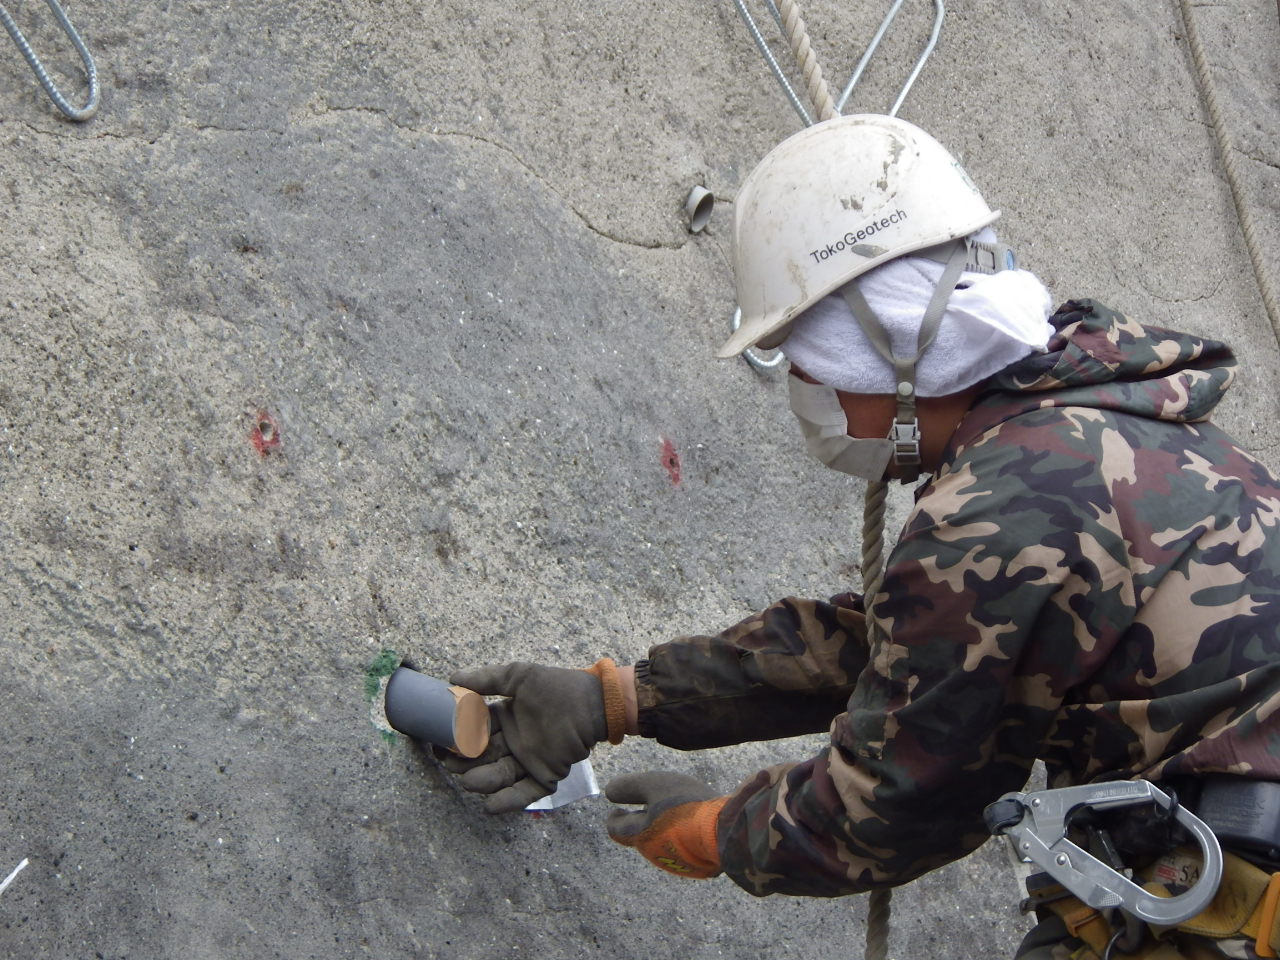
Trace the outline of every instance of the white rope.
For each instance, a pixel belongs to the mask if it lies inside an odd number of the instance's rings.
[[[880,588],[884,574],[883,551],[883,535],[888,485],[886,481],[881,480],[868,483],[865,493],[862,539],[862,576],[865,602],[869,608],[871,601]],[[870,618],[868,618],[868,630],[873,629]]]
[[[819,121],[827,120],[839,115],[812,47],[796,0],[781,0],[779,5],[783,23],[783,28],[800,71],[810,100],[817,112]]]
[[[864,954],[865,960],[886,960],[888,949],[888,937],[890,926],[891,892],[890,888],[875,888],[869,895],[866,943]]]
[[[780,10],[784,29],[794,57],[801,71],[807,95],[817,112],[819,122],[839,115],[808,37],[807,31],[796,0],[780,0]],[[865,496],[862,557],[864,601],[869,606],[878,590],[883,577],[883,534],[888,484],[884,481],[868,483]],[[890,917],[891,889],[879,888],[872,891],[869,898],[866,937],[865,960],[886,960]],[[867,616],[869,640],[873,631],[872,618]]]
[[[4,892],[22,870],[28,866],[29,860],[25,857],[18,865],[0,884],[0,893]]]
[[[784,31],[802,75],[808,97],[817,111],[819,122],[839,115],[808,37],[806,28],[796,0],[781,0],[780,5]],[[883,536],[887,483],[880,481],[868,484],[864,506],[863,549],[864,602],[869,605],[883,578]],[[865,951],[865,960],[886,960],[889,928],[891,890],[884,888],[872,891],[869,899]],[[872,631],[872,619],[868,616],[868,634]]]
[[[1263,260],[1251,211],[1246,205],[1236,166],[1234,153],[1226,131],[1226,126],[1218,100],[1206,57],[1203,51],[1188,0],[1180,0],[1180,11],[1202,94],[1209,116],[1238,218],[1263,302],[1275,336],[1280,343],[1280,311],[1271,277]]]

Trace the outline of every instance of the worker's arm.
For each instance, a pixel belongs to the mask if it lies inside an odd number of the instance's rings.
[[[670,773],[641,773],[606,791],[611,801],[644,807],[611,818],[609,831],[616,841],[637,848],[650,862],[681,876],[707,877],[722,871],[751,893],[834,896],[902,883],[974,849],[988,837],[981,815],[986,804],[1023,784],[1064,690],[1077,678],[1067,657],[1053,668],[1062,681],[1018,679],[1025,662],[1019,654],[1034,630],[1034,612],[1019,629],[1004,611],[1034,611],[1049,591],[1024,581],[1007,582],[999,564],[941,543],[930,543],[922,556],[903,559],[911,544],[894,551],[874,613],[890,639],[876,642],[846,708],[831,724],[831,744],[810,760],[761,770],[727,798],[670,781]],[[714,817],[714,844],[707,840]]]
[[[975,450],[974,459],[987,458],[979,471],[962,458],[924,490],[898,544],[889,556],[883,584],[868,609],[877,626],[867,667],[859,677],[846,709],[832,724],[830,744],[810,760],[760,771],[732,795],[718,816],[717,841],[722,870],[751,893],[834,896],[903,883],[972,851],[988,838],[981,812],[1002,794],[1022,787],[1037,756],[1060,758],[1078,731],[1059,729],[1064,701],[1086,689],[1103,701],[1113,694],[1090,686],[1136,613],[1124,538],[1114,530],[1108,487],[1079,469],[1080,457],[1035,456],[1036,433],[1006,426]],[[1051,412],[1043,415],[1049,448],[1074,423]],[[1090,746],[1140,757],[1130,742]],[[1003,479],[1024,460],[1037,465],[1018,472],[1017,484]],[[1111,683],[1131,677],[1122,664]]]
[[[488,795],[487,810],[507,813],[551,792],[573,763],[587,756],[594,744],[606,738],[617,744],[625,734],[644,734],[671,746],[688,749],[825,730],[842,707],[867,656],[861,600],[846,594],[828,601],[786,599],[714,637],[691,637],[657,646],[636,666],[617,669],[611,660],[601,660],[587,672],[523,663],[495,665],[454,672],[449,680],[483,694],[507,698],[490,706],[492,740],[484,755],[473,760],[448,755],[443,760],[465,789]]]
[[[689,636],[653,647],[634,667],[637,718],[634,731],[677,749],[696,749],[824,731],[844,708],[857,678],[866,665],[868,651],[861,599],[846,593],[827,601],[787,598],[715,636]]]
[[[1023,785],[1065,690],[1073,679],[1069,664],[1055,677],[1033,681],[1018,674],[1030,623],[1019,626],[982,611],[985,573],[1003,591],[1015,585],[1004,583],[993,564],[975,569],[963,551],[936,552],[931,563],[892,561],[874,611],[890,639],[874,644],[871,660],[843,712],[831,726],[831,744],[809,760],[760,771],[733,794],[719,813],[717,835],[720,864],[725,873],[751,893],[832,896],[903,883],[975,849],[989,836],[981,816],[986,804]],[[1036,604],[1035,587],[1023,585],[1025,603]]]

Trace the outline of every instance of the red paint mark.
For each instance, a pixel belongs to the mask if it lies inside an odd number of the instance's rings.
[[[266,457],[271,449],[278,447],[281,442],[279,427],[274,417],[266,409],[258,409],[255,419],[254,426],[250,433],[250,440],[260,456]]]
[[[669,474],[673,485],[679,485],[681,481],[681,467],[679,455],[670,439],[663,437],[660,461]]]

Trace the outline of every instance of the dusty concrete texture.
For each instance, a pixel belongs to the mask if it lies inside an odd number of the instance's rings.
[[[865,902],[749,898],[727,881],[679,882],[606,840],[600,800],[543,819],[486,817],[420,751],[373,728],[365,688],[369,666],[387,648],[434,672],[515,657],[578,666],[608,652],[630,661],[661,638],[717,629],[786,593],[827,595],[856,582],[861,486],[808,463],[784,403],[781,374],[711,359],[732,311],[727,229],[735,190],[756,159],[798,126],[728,2],[641,0],[630,4],[429,2],[123,4],[77,0],[70,10],[99,59],[102,113],[84,127],[60,120],[14,50],[0,42],[0,628],[5,657],[0,872],[31,861],[0,898],[0,957],[844,957],[861,953]],[[1243,244],[1175,3],[958,0],[904,114],[949,144],[1003,215],[1001,231],[1060,298],[1089,294],[1141,318],[1232,340],[1244,361],[1239,385],[1217,418],[1251,450],[1276,467],[1277,348]],[[1194,8],[1268,263],[1277,262],[1279,25],[1273,0],[1230,0]],[[900,891],[890,955],[1004,955],[1025,926],[1003,850],[991,847]],[[671,765],[728,789],[761,765],[809,754],[807,739],[680,755],[641,741],[596,751],[598,774]],[[886,6],[811,0],[804,13],[833,86],[841,85]],[[886,110],[932,16],[928,3],[911,3],[851,108]],[[77,61],[38,2],[9,5],[75,101]],[[689,236],[679,206],[697,182],[720,200],[707,233]],[[664,442],[679,456],[678,483],[665,460]]]

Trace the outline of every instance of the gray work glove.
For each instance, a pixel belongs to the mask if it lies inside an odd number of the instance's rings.
[[[484,695],[510,698],[490,705],[491,744],[482,756],[471,760],[451,755],[442,758],[448,771],[460,775],[459,784],[468,791],[489,795],[484,808],[491,813],[514,812],[551,793],[573,764],[587,757],[595,744],[606,739],[608,733],[601,680],[586,671],[519,662],[457,671],[450,676],[450,682]]]

